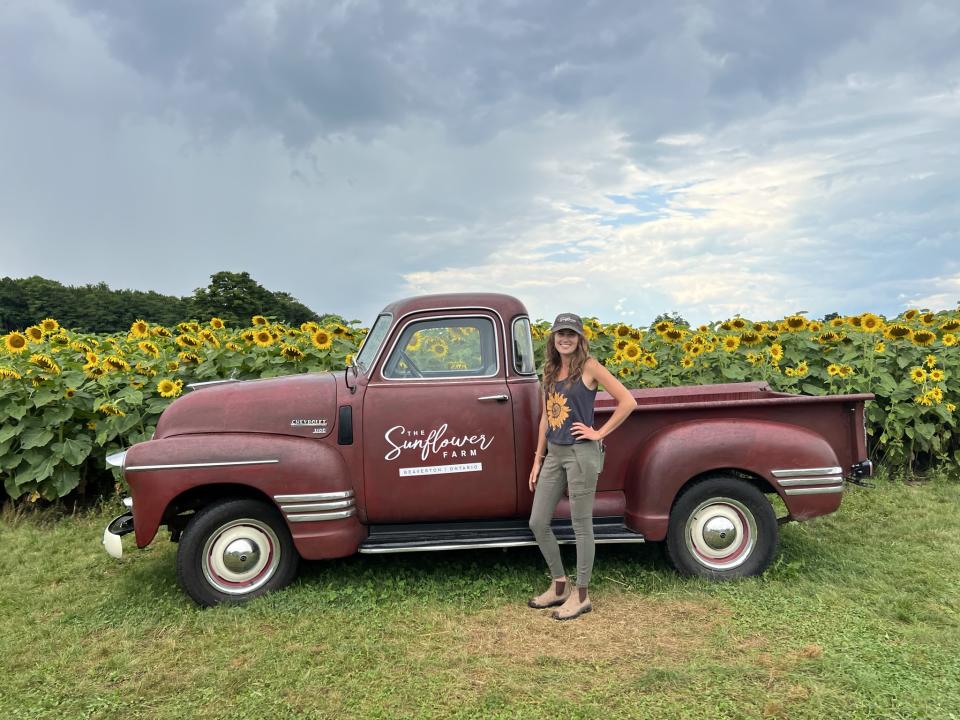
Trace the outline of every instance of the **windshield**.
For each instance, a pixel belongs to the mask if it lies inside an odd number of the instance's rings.
[[[358,353],[355,363],[360,370],[366,374],[387,334],[393,318],[388,314],[381,314],[377,319],[365,339]]]

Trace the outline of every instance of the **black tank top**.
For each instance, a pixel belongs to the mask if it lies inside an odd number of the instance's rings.
[[[555,382],[553,390],[547,391],[546,400],[546,414],[548,425],[546,437],[549,442],[561,445],[570,445],[587,440],[578,440],[571,432],[572,423],[581,422],[592,428],[594,420],[594,406],[597,389],[591,390],[586,386],[581,378],[577,378],[574,382],[569,379]]]

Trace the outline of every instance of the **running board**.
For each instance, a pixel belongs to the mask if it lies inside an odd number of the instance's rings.
[[[371,525],[368,538],[359,547],[359,553],[372,554],[516,547],[536,545],[536,541],[525,520],[510,521],[465,522],[453,523],[430,523],[399,525]],[[641,543],[645,541],[643,535],[626,528],[622,517],[594,518],[594,536],[596,544]],[[569,519],[552,521],[552,528],[560,544],[575,544],[575,535]]]

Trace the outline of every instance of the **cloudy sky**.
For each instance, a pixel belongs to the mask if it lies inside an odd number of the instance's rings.
[[[268,289],[288,291],[313,308],[368,320],[383,304],[403,295],[455,290],[502,291],[520,296],[535,317],[550,317],[563,309],[642,325],[666,310],[698,323],[739,313],[758,320],[797,311],[894,314],[909,306],[952,309],[960,299],[960,8],[958,2],[786,0],[619,2],[396,0],[162,0],[2,0],[0,9],[0,277],[38,274],[72,284],[95,282],[180,295],[191,293],[218,270],[248,271]]]

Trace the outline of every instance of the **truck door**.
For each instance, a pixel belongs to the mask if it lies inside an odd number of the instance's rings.
[[[462,315],[416,316],[400,323],[366,389],[363,404],[365,502],[368,522],[387,523],[507,517],[515,513],[517,500],[512,407],[506,383],[502,323],[496,314],[465,311]]]

